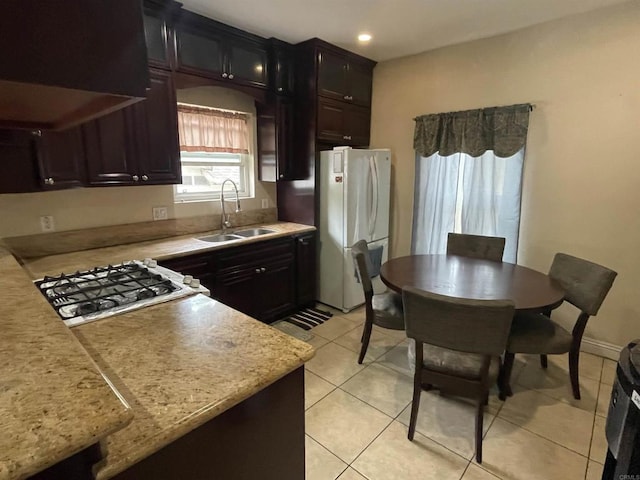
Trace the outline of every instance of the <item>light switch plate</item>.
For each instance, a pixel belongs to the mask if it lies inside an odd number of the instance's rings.
[[[152,212],[153,210],[153,219],[154,221],[159,220],[167,220],[168,218],[168,212],[167,207],[153,207]]]

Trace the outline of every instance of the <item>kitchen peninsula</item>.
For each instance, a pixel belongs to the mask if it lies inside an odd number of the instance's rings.
[[[303,364],[313,356],[312,347],[201,294],[164,303],[68,329],[30,281],[46,273],[66,271],[133,258],[153,257],[169,258],[225,245],[208,246],[188,236],[20,260],[21,265],[5,250],[1,255],[3,298],[0,321],[4,333],[0,343],[1,360],[0,403],[4,434],[0,439],[0,479],[26,478],[96,444],[103,458],[92,468],[97,478],[202,478],[214,474],[219,478],[256,478],[292,479],[304,478],[304,423]],[[276,237],[314,228],[289,224],[274,224]]]

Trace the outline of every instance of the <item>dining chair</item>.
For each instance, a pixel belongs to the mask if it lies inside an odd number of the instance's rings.
[[[409,440],[413,440],[416,426],[421,390],[435,388],[444,393],[475,399],[477,403],[475,439],[476,443],[476,462],[481,463],[484,406],[488,403],[489,390],[496,381],[500,368],[500,356],[505,349],[515,309],[514,303],[510,300],[473,300],[438,295],[406,286],[403,290],[403,301],[407,336],[415,341],[415,364],[413,396],[408,436]]]
[[[447,240],[447,254],[457,255],[475,258],[491,260],[501,262],[503,256],[505,244],[505,238],[501,237],[483,236],[479,235],[461,234],[449,232]]]
[[[373,325],[377,325],[384,328],[396,330],[404,330],[404,317],[402,305],[402,296],[394,292],[386,292],[374,295],[372,280],[377,274],[372,276],[373,268],[366,240],[360,240],[353,245],[351,251],[355,264],[358,276],[363,289],[365,300],[366,317],[361,342],[361,348],[357,363],[362,364],[370,341]]]
[[[500,396],[502,400],[512,393],[510,387],[510,377],[516,353],[539,354],[542,368],[547,368],[547,354],[569,354],[569,373],[574,398],[580,400],[579,373],[579,360],[581,340],[589,318],[596,315],[615,279],[617,272],[592,262],[563,253],[556,253],[548,275],[566,291],[564,299],[579,309],[579,314],[571,333],[550,319],[551,311],[540,313],[525,312],[517,314],[514,319],[505,354]]]

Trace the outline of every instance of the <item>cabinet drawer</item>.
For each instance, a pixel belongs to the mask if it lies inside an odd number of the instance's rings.
[[[227,268],[236,268],[251,267],[257,264],[261,265],[277,257],[284,256],[293,256],[293,239],[290,237],[287,238],[255,243],[250,245],[226,249],[220,252],[215,255],[215,263],[217,268],[220,273]]]

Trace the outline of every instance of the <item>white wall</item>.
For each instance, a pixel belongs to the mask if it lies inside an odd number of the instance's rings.
[[[590,321],[587,334],[599,340],[620,345],[640,336],[640,224],[638,212],[640,198],[640,2],[632,2],[540,25],[497,37],[462,44],[379,64],[374,71],[372,126],[372,146],[392,148],[394,175],[392,209],[392,256],[409,254],[412,222],[414,167],[413,135],[414,117],[424,114],[530,102],[537,105],[531,116],[525,164],[519,256],[518,263],[547,272],[555,252],[562,251],[603,264],[620,273],[598,316]],[[576,318],[564,307],[557,317],[567,326]]]
[[[56,231],[62,231],[110,225],[134,223],[152,220],[152,208],[158,206],[167,206],[169,218],[182,218],[220,212],[220,201],[194,202],[173,204],[173,186],[158,186],[102,187],[22,194],[8,194],[0,195],[0,238],[5,237],[40,233],[40,215],[53,215]],[[200,87],[176,92],[179,100],[189,103],[212,106],[252,113],[255,120],[255,106],[252,98],[239,92],[217,87]],[[261,199],[268,199],[270,208],[276,206],[276,194],[275,183],[256,182],[254,198],[241,200],[243,210],[252,210],[261,208]],[[254,147],[253,152],[257,152],[256,141],[254,137],[253,142]],[[257,180],[257,164],[253,174]]]

